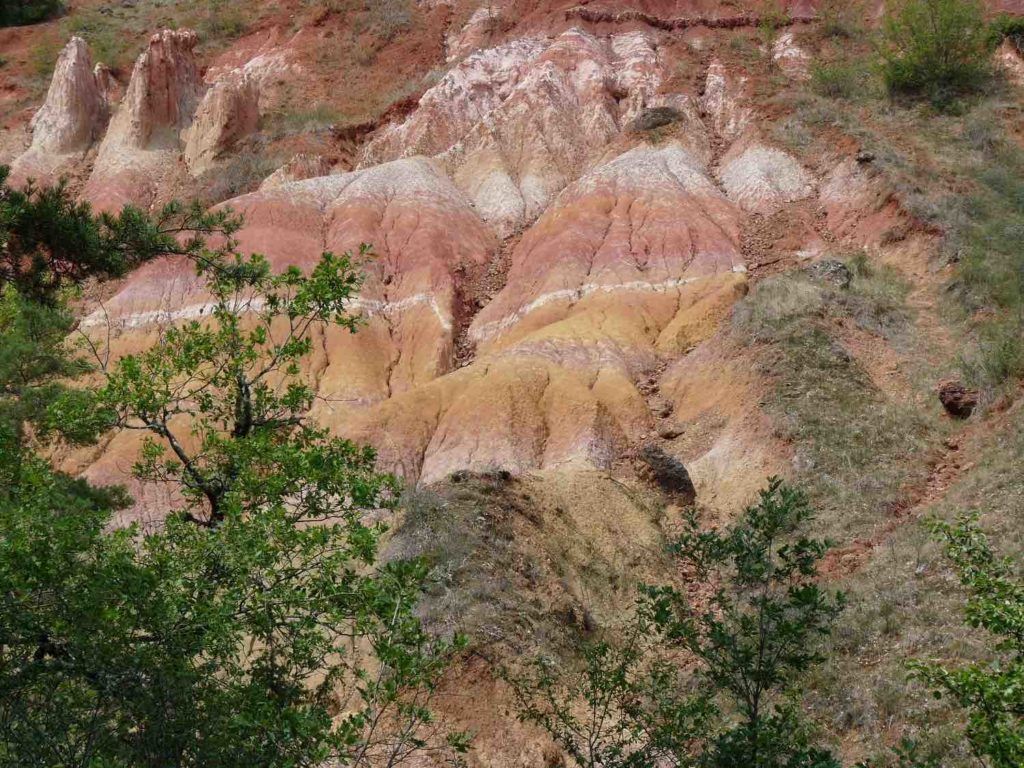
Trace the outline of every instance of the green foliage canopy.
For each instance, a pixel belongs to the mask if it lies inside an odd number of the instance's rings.
[[[327,761],[356,766],[395,765],[424,750],[451,755],[466,750],[465,739],[435,723],[429,704],[438,679],[462,641],[428,638],[413,612],[427,572],[421,562],[377,562],[382,525],[367,520],[397,497],[395,479],[375,472],[373,452],[328,435],[305,421],[315,393],[301,376],[313,329],[331,322],[355,331],[359,321],[347,309],[361,280],[354,256],[326,254],[308,276],[293,268],[275,275],[264,257],[239,255],[231,236],[240,223],[227,212],[210,216],[197,207],[171,206],[155,221],[130,208],[116,217],[94,216],[60,189],[5,195],[4,239],[38,258],[27,269],[14,259],[8,264],[0,307],[0,403],[4,415],[0,467],[8,481],[0,492],[0,757],[0,765],[77,766],[318,766]],[[207,286],[213,305],[204,319],[166,327],[153,349],[113,361],[103,335],[80,337],[92,360],[72,356],[63,341],[71,326],[62,288],[89,276],[113,276],[158,252],[190,259]],[[58,427],[61,434],[86,442],[103,430],[139,430],[149,436],[134,470],[141,479],[166,483],[169,500],[155,510],[163,524],[111,528],[111,513],[129,502],[120,489],[97,489],[55,471],[39,453],[41,439]],[[88,390],[69,388],[66,380],[88,370],[103,383]]]

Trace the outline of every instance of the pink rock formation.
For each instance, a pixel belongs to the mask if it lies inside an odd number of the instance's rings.
[[[1003,68],[1011,82],[1020,87],[1024,87],[1024,52],[1011,39],[1005,39],[996,52],[996,61]]]
[[[700,104],[715,134],[727,141],[731,142],[740,136],[753,121],[754,113],[748,102],[748,79],[744,76],[735,76],[727,71],[724,66],[718,59],[714,59],[708,68],[704,91]]]
[[[357,306],[370,318],[369,326],[355,336],[335,330],[328,332],[328,357],[318,362],[320,391],[335,402],[370,404],[450,371],[458,300],[456,278],[459,271],[488,260],[496,245],[465,199],[431,161],[421,158],[397,161],[361,171],[289,183],[230,201],[231,207],[245,217],[246,226],[239,234],[241,250],[263,252],[278,269],[292,264],[310,268],[324,251],[357,250],[361,243],[373,243],[377,257],[364,264],[368,275]],[[188,264],[165,260],[142,267],[107,305],[105,313],[91,316],[83,322],[84,327],[101,326],[108,321],[129,335],[142,332],[155,323],[202,316],[210,307]]]
[[[607,467],[650,426],[650,416],[633,382],[663,354],[677,354],[708,336],[745,281],[738,243],[739,213],[707,177],[705,160],[678,142],[656,148],[641,146],[620,155],[576,181],[529,231],[513,254],[507,285],[475,319],[468,333],[478,344],[479,356],[471,366],[452,372],[454,339],[459,315],[459,275],[491,258],[496,245],[461,193],[452,186],[436,164],[425,159],[402,160],[351,173],[290,183],[232,201],[248,222],[240,234],[241,248],[264,251],[279,268],[289,262],[308,267],[323,249],[345,250],[365,241],[375,243],[380,257],[366,266],[370,275],[358,303],[369,317],[369,326],[356,335],[328,330],[313,365],[322,400],[316,418],[344,433],[376,444],[384,467],[428,483],[459,469]],[[151,343],[153,323],[203,315],[207,301],[187,266],[166,261],[141,268],[101,314],[85,320],[85,328],[102,325],[109,318],[120,331],[119,348]],[[102,474],[105,459],[90,471]]]
[[[193,51],[197,40],[195,32],[166,30],[151,37],[146,50],[138,58],[126,94],[101,144],[94,171],[86,185],[84,196],[100,209],[117,208],[128,202],[148,206],[153,202],[161,182],[174,170],[181,148],[183,131],[189,127],[202,91],[201,83]]]
[[[14,184],[21,184],[30,176],[43,184],[54,183],[62,171],[67,171],[72,163],[83,155],[101,135],[108,119],[107,72],[99,64],[94,72],[88,47],[83,39],[77,36],[71,38],[59,56],[44,104],[31,120],[32,142],[26,152],[16,159],[12,167],[11,179]]]
[[[788,153],[763,143],[755,132],[749,132],[734,144],[722,159],[719,170],[719,178],[728,197],[746,211],[767,215],[775,213],[787,203],[808,198],[813,192],[813,180],[807,171]]]
[[[714,334],[747,284],[740,232],[750,214],[771,214],[794,205],[805,214],[817,181],[792,156],[767,144],[757,133],[745,79],[712,60],[699,104],[694,93],[665,91],[670,48],[661,48],[657,32],[617,32],[609,35],[571,29],[551,39],[527,38],[468,54],[400,122],[383,128],[364,149],[357,171],[332,175],[322,157],[297,156],[265,181],[259,190],[228,203],[246,218],[238,235],[242,250],[265,253],[275,267],[308,267],[326,250],[356,249],[364,241],[374,245],[377,257],[366,264],[367,281],[354,305],[368,318],[356,335],[329,329],[316,338],[308,376],[320,395],[312,416],[338,433],[374,444],[382,467],[427,484],[457,471],[501,468],[516,472],[614,467],[626,454],[660,430],[648,378],[669,365],[688,391],[698,388],[684,373],[691,352]],[[139,269],[100,313],[83,321],[87,331],[113,322],[115,353],[153,343],[157,326],[209,312],[209,299],[187,264],[165,259]],[[194,173],[247,130],[258,109],[239,85],[252,75],[240,58],[227,74],[219,71],[194,120],[178,120],[165,111],[162,123],[178,138],[155,148],[140,148],[122,137],[124,168],[165,168],[177,161],[184,122],[186,161]],[[821,199],[831,221],[844,228],[844,203],[835,196],[867,171],[855,164],[822,184]],[[120,436],[88,470],[90,478],[115,477],[136,447]],[[679,117],[655,137],[637,119],[653,107],[672,107]],[[723,437],[736,445],[716,444],[719,458],[742,456],[742,408]],[[140,110],[138,89],[129,89],[124,114]],[[136,157],[158,152],[162,165],[140,166]],[[711,138],[730,148],[718,159]],[[700,479],[720,466],[709,459]]]
[[[599,156],[598,152],[653,99],[662,77],[654,38],[638,31],[601,38],[573,28],[551,41],[521,40],[470,55],[423,96],[417,109],[403,123],[389,127],[368,146],[362,161],[364,165],[395,157],[422,154],[441,155],[456,185],[472,199],[481,216],[505,236],[535,219],[557,194]]]
[[[296,155],[266,178],[260,185],[259,190],[264,191],[276,188],[290,182],[302,180],[329,175],[331,170],[331,165],[326,159],[319,155],[300,154]]]
[[[573,184],[525,235],[514,253],[507,285],[475,319],[468,333],[479,344],[476,363],[354,416],[345,431],[379,446],[384,466],[429,483],[462,468],[481,470],[501,467],[518,473],[532,468],[607,467],[650,427],[650,417],[634,381],[664,353],[673,355],[706,337],[710,327],[701,320],[734,300],[745,279],[738,246],[739,214],[704,173],[701,160],[678,143],[659,148],[637,147],[600,167]]]
[[[242,70],[237,70],[217,80],[204,95],[188,131],[183,154],[186,165],[193,176],[198,176],[211,169],[218,159],[235,147],[240,140],[256,131],[259,124],[259,86],[256,78]]]

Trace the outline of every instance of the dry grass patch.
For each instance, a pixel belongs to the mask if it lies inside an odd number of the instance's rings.
[[[909,287],[893,270],[872,268],[862,255],[846,259],[850,283],[848,288],[798,271],[765,280],[737,307],[733,328],[742,340],[757,345],[762,372],[772,383],[772,392],[764,407],[773,418],[780,437],[794,445],[796,481],[807,490],[821,512],[818,523],[824,532],[841,543],[868,532],[881,515],[903,504],[906,489],[922,479],[927,470],[923,460],[938,436],[933,416],[919,412],[911,399],[879,390],[855,354],[841,343],[841,324],[851,324],[873,335],[878,343],[911,348],[912,316],[904,301]]]

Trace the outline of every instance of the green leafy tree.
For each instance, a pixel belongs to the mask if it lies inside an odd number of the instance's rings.
[[[559,670],[554,660],[544,657],[535,659],[527,672],[515,676],[505,669],[504,678],[513,684],[520,720],[541,726],[578,766],[589,768],[645,768],[652,765],[693,766],[695,750],[716,712],[706,691],[693,690],[675,664],[658,651],[658,634],[648,613],[641,607],[630,623],[621,642],[602,640],[585,645],[582,651],[582,668],[568,672]]]
[[[209,235],[228,236],[237,225],[226,212],[209,213],[196,206],[168,205],[153,220],[129,206],[118,214],[94,215],[88,205],[76,203],[63,183],[43,190],[30,185],[20,191],[6,186],[8,169],[0,166],[0,471],[4,486],[10,490],[18,484],[18,469],[23,459],[32,457],[33,445],[57,436],[79,444],[92,440],[111,423],[111,412],[98,407],[94,391],[71,388],[67,383],[91,368],[87,362],[70,355],[65,341],[76,323],[65,305],[84,280],[116,278],[141,262],[163,255],[176,254],[196,257]]]
[[[361,279],[351,255],[326,255],[308,277],[293,269],[273,275],[265,258],[237,254],[229,236],[220,249],[207,249],[200,234],[178,247],[206,280],[213,308],[204,319],[166,328],[154,349],[112,361],[103,341],[85,341],[104,384],[86,396],[43,398],[32,419],[87,438],[105,427],[149,434],[135,469],[141,478],[170,483],[175,503],[159,530],[109,529],[111,512],[127,502],[122,491],[92,488],[54,471],[34,450],[40,431],[22,427],[27,390],[78,371],[55,343],[64,322],[32,324],[46,313],[61,313],[59,284],[79,280],[79,271],[50,274],[49,249],[22,296],[17,273],[7,282],[0,331],[18,342],[35,369],[0,356],[12,371],[7,394],[18,437],[3,447],[3,464],[17,450],[17,481],[0,494],[0,761],[0,765],[69,766],[319,766],[329,761],[356,766],[396,765],[425,750],[451,760],[467,748],[463,735],[447,733],[432,717],[430,702],[441,674],[462,641],[441,642],[427,636],[413,612],[427,572],[420,562],[377,563],[382,526],[366,522],[367,513],[393,504],[396,481],[373,470],[374,453],[328,435],[304,419],[315,394],[300,375],[313,327],[334,322],[355,331],[358,321],[346,308]],[[117,218],[93,218],[96,227],[117,232],[94,256],[119,266],[141,258],[131,248],[132,237],[148,247],[171,228],[128,209]],[[223,214],[213,222],[197,214],[191,219],[229,235],[239,223]],[[68,213],[81,224],[83,210]]]
[[[654,619],[669,641],[692,653],[701,662],[700,673],[723,702],[723,710],[736,712],[729,723],[708,743],[703,764],[722,767],[741,765],[759,768],[782,766],[834,766],[839,764],[827,751],[814,746],[791,698],[808,667],[823,661],[818,641],[827,635],[844,602],[842,594],[831,594],[817,583],[817,566],[831,544],[802,534],[814,515],[804,494],[773,477],[758,499],[729,531],[703,528],[693,510],[688,514],[684,530],[672,547],[697,582],[718,585],[707,606],[697,606],[673,586],[648,588]]]
[[[94,215],[89,205],[75,202],[64,184],[41,189],[29,184],[23,191],[7,187],[8,169],[0,166],[0,387],[0,449],[7,472],[13,471],[23,453],[28,425],[37,440],[59,435],[79,443],[95,437],[98,430],[110,423],[89,391],[70,389],[66,383],[90,368],[86,362],[69,356],[65,340],[76,324],[65,303],[85,280],[117,278],[136,265],[158,256],[172,254],[197,255],[209,235],[229,236],[235,224],[226,212],[209,213],[196,206],[168,205],[153,220],[129,206],[118,214]],[[15,476],[6,474],[8,484],[15,482]]]
[[[888,6],[882,25],[878,46],[885,82],[891,93],[923,95],[941,102],[952,94],[978,87],[991,75],[990,60],[994,39],[985,18],[984,8],[978,0],[901,0]]]
[[[26,298],[37,303],[55,305],[63,287],[79,285],[90,278],[108,279],[121,276],[145,261],[165,254],[184,254],[197,258],[210,234],[230,235],[237,224],[227,211],[207,212],[200,204],[184,205],[176,202],[167,205],[153,218],[128,205],[119,213],[95,214],[88,203],[76,201],[63,182],[51,187],[38,187],[31,183],[21,190],[7,186],[8,168],[0,166],[0,286],[12,285]]]
[[[935,697],[948,697],[965,710],[967,717],[967,738],[979,762],[999,768],[1008,768],[1024,765],[1024,585],[1015,574],[1013,560],[1000,558],[994,553],[975,516],[965,516],[953,524],[935,520],[932,527],[945,544],[946,551],[962,584],[967,589],[966,620],[970,626],[985,630],[993,635],[995,659],[952,667],[937,662],[915,661],[912,665],[913,674],[933,688]]]
[[[844,602],[842,594],[833,594],[819,586],[817,566],[830,544],[802,534],[813,516],[804,494],[774,478],[730,530],[705,529],[692,509],[672,550],[695,583],[716,585],[708,601],[697,604],[673,586],[644,587],[633,628],[624,644],[597,643],[584,649],[584,670],[577,676],[556,676],[550,665],[540,661],[540,674],[514,680],[522,718],[543,726],[580,766],[668,764],[714,768],[837,768],[837,759],[814,743],[812,730],[800,719],[795,701],[803,672],[823,659],[817,642],[827,635]],[[690,676],[679,672],[680,655],[698,662]]]
[[[0,0],[0,26],[10,26],[32,24],[44,21],[55,16],[63,10],[64,4],[59,0]]]

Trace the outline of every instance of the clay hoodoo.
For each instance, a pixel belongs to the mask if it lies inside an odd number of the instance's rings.
[[[211,169],[219,158],[236,146],[239,141],[255,131],[259,123],[259,81],[253,76],[240,70],[228,74],[216,81],[205,94],[188,131],[184,151],[184,159],[192,176],[198,176]]]
[[[124,98],[101,144],[94,171],[85,188],[84,196],[100,209],[117,208],[129,202],[147,206],[153,202],[161,184],[173,170],[181,149],[183,131],[189,127],[203,89],[194,53],[197,40],[195,32],[166,30],[151,37],[146,50],[139,56]]]
[[[101,135],[107,123],[109,107],[107,99],[108,73],[99,65],[94,71],[88,47],[83,39],[77,36],[71,38],[59,56],[44,104],[31,120],[32,138],[31,145],[12,165],[12,183],[19,184],[31,176],[43,184],[53,183],[61,171],[83,155]]]

